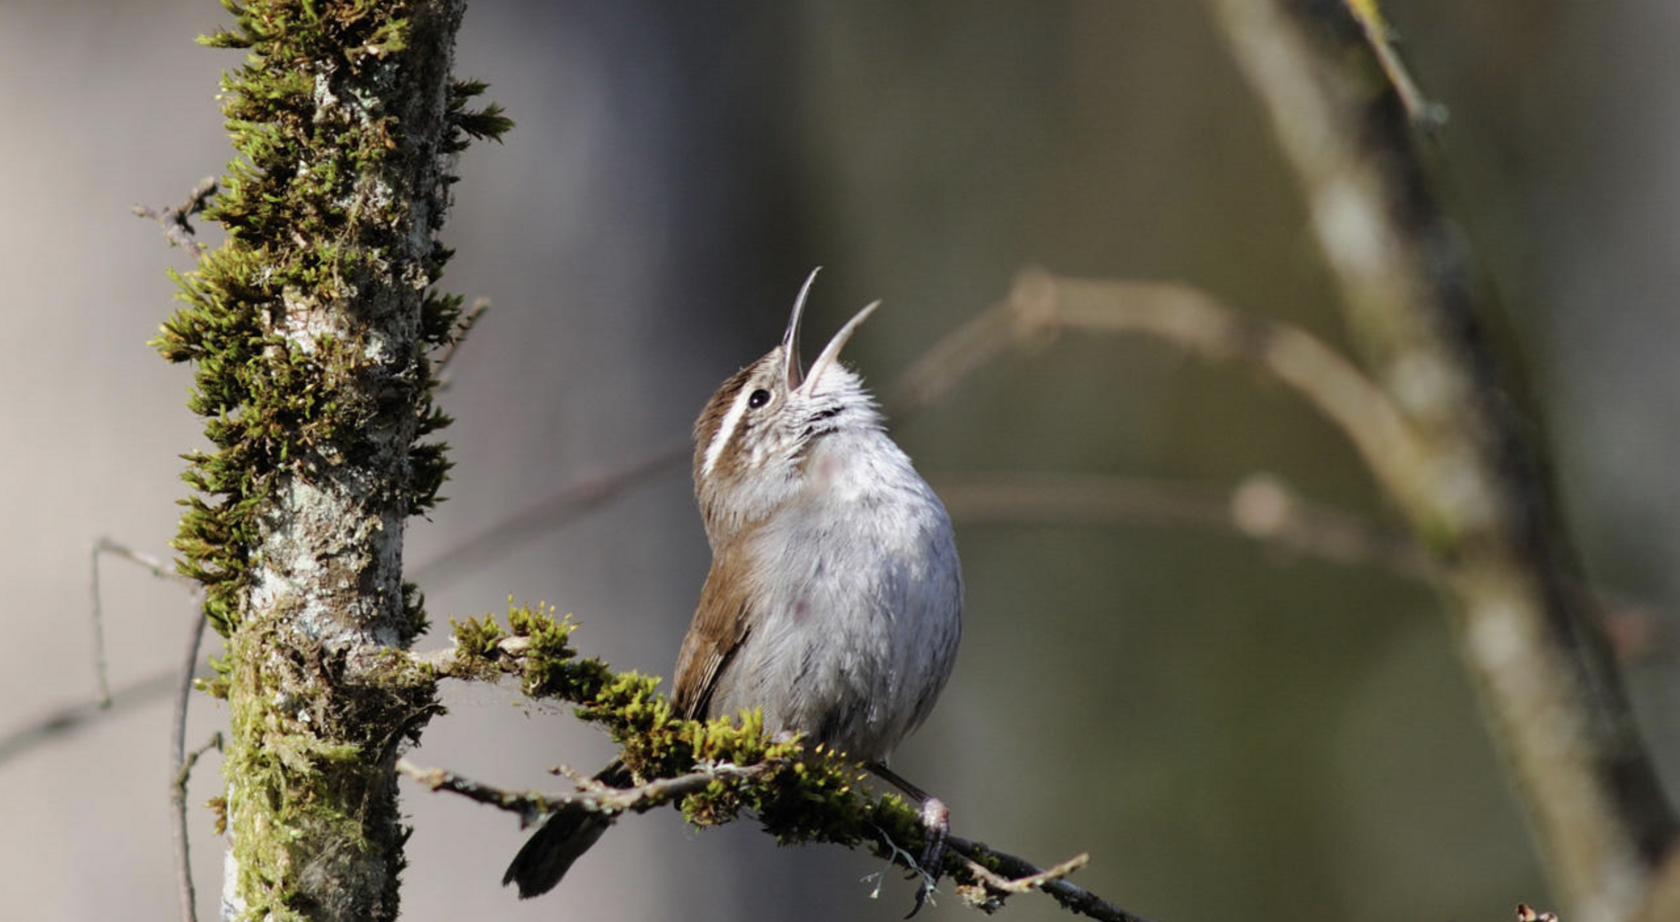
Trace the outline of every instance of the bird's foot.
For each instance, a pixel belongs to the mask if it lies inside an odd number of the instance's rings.
[[[905,918],[914,917],[926,903],[930,903],[932,894],[941,872],[945,843],[949,830],[949,810],[938,798],[927,796],[923,801],[920,819],[924,834],[924,847],[913,868],[921,878],[912,910]]]

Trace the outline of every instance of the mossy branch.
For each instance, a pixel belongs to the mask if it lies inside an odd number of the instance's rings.
[[[465,0],[222,0],[234,21],[200,40],[211,47],[246,49],[245,62],[223,76],[220,98],[235,153],[204,216],[221,224],[227,239],[176,280],[183,306],[164,323],[154,345],[166,359],[196,365],[189,408],[204,419],[209,449],[189,454],[184,478],[193,488],[175,540],[181,572],[203,584],[205,617],[228,641],[210,689],[228,698],[231,727],[224,770],[230,784],[220,806],[232,843],[222,905],[226,918],[395,919],[404,839],[392,766],[400,749],[436,711],[434,677],[417,672],[401,651],[426,627],[419,593],[401,577],[405,522],[436,504],[450,464],[435,434],[450,422],[436,405],[435,354],[460,340],[461,298],[433,288],[452,252],[437,238],[449,205],[456,156],[472,138],[495,138],[512,125],[497,107],[471,108],[484,86],[449,73]]]
[[[553,608],[520,606],[509,601],[506,630],[490,615],[453,622],[455,646],[447,651],[413,655],[414,662],[431,675],[472,680],[517,676],[527,697],[571,702],[578,718],[607,728],[638,784],[617,789],[577,775],[575,791],[557,793],[515,792],[469,780],[451,772],[399,762],[397,768],[433,790],[445,790],[518,814],[526,825],[565,804],[582,804],[611,816],[674,804],[696,826],[720,825],[750,812],[779,844],[824,843],[867,848],[877,857],[915,871],[908,857],[921,851],[924,833],[917,811],[895,793],[877,794],[861,784],[867,773],[860,763],[823,748],[806,749],[798,738],[767,737],[759,711],[701,721],[680,718],[657,688],[659,678],[612,670],[599,659],[581,657],[569,640],[577,626],[569,618],[555,619]],[[1087,861],[1082,855],[1047,870],[961,837],[951,836],[940,872],[954,879],[965,903],[994,913],[1008,895],[1041,888],[1068,909],[1093,918],[1135,922],[1145,921],[1062,879]]]

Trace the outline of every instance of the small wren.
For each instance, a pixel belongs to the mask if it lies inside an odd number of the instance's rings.
[[[885,431],[883,418],[859,378],[837,360],[843,346],[880,303],[863,308],[833,336],[806,374],[799,355],[799,328],[815,270],[798,295],[780,345],[722,383],[695,423],[694,486],[713,561],[677,661],[672,701],[679,714],[696,720],[761,708],[768,734],[801,733],[806,743],[843,751],[922,802],[929,835],[923,865],[936,862],[944,825],[944,807],[885,768],[891,750],[926,719],[952,670],[960,636],[963,588],[951,522],[940,500]],[[548,891],[613,820],[571,807],[556,813],[527,841],[502,880],[516,883],[522,899]],[[623,787],[633,779],[616,760],[595,777],[606,784]]]

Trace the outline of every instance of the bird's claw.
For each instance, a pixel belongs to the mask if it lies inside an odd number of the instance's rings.
[[[949,832],[949,809],[937,798],[929,796],[924,799],[920,818],[924,834],[924,846],[915,868],[921,879],[916,893],[914,906],[905,919],[914,917],[925,903],[929,903],[941,871],[945,842]]]

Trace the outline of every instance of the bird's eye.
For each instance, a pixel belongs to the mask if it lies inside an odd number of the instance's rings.
[[[756,409],[762,407],[769,402],[771,394],[766,390],[761,388],[754,391],[750,394],[747,405],[749,408]]]

